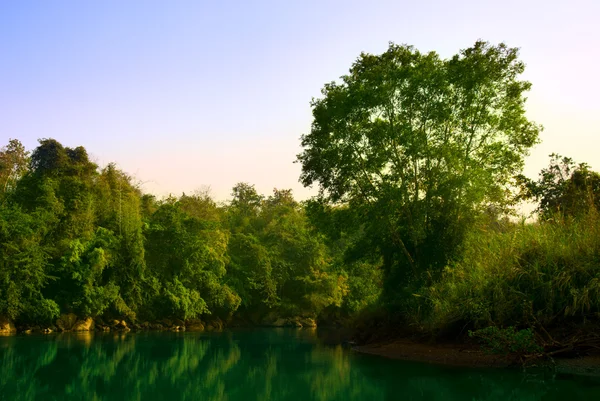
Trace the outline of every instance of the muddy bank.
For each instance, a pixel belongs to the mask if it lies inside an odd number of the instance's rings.
[[[357,346],[351,348],[356,352],[380,356],[393,359],[407,360],[461,367],[501,368],[516,367],[522,367],[521,360],[511,357],[488,354],[475,345],[465,344],[428,344],[406,339],[401,339],[390,342]],[[558,373],[583,375],[600,377],[600,355],[593,354],[569,358],[541,358],[528,363],[526,368],[546,368],[553,369]]]
[[[515,361],[504,356],[492,355],[485,353],[478,347],[472,345],[462,344],[431,344],[421,343],[405,339],[384,343],[363,345],[353,347],[352,350],[362,353],[382,356],[387,358],[417,361],[456,366],[471,367],[508,367],[514,365]]]

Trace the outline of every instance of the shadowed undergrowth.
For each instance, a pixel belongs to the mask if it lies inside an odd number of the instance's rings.
[[[500,231],[481,228],[470,233],[461,260],[447,267],[439,281],[421,290],[417,296],[423,301],[426,313],[414,311],[412,318],[413,322],[418,322],[423,330],[438,333],[457,331],[466,335],[466,329],[483,329],[487,327],[506,327],[533,328],[537,334],[537,342],[548,347],[564,345],[564,341],[571,345],[598,342],[589,329],[588,336],[577,337],[573,334],[577,329],[598,321],[600,307],[600,215],[593,209],[579,218],[557,216],[550,220],[528,224],[510,224]],[[553,338],[548,332],[556,333],[557,338]]]

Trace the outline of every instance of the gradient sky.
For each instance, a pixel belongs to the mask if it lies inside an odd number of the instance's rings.
[[[234,183],[244,181],[256,184],[258,191],[269,195],[273,187],[292,188],[299,199],[312,194],[298,183],[300,165],[292,163],[300,150],[299,137],[311,128],[310,98],[319,96],[322,85],[343,75],[361,52],[382,53],[389,41],[413,45],[423,51],[436,50],[446,58],[482,39],[521,48],[521,58],[528,66],[524,77],[534,83],[528,102],[528,116],[546,128],[527,162],[525,173],[533,178],[548,162],[548,153],[557,152],[600,169],[600,81],[598,77],[600,54],[600,0],[566,0],[344,1],[176,1],[127,0],[53,1],[0,0],[0,147],[16,137],[29,149],[35,148],[38,138],[54,138],[69,147],[83,145],[101,167],[112,161],[143,183],[144,190],[162,196],[210,186],[216,199],[226,200]]]

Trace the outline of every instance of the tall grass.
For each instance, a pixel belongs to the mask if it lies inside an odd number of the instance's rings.
[[[591,318],[596,320],[600,315],[600,216],[594,209],[578,218],[557,217],[545,222],[512,224],[503,231],[480,228],[469,234],[461,260],[447,267],[440,280],[416,294],[426,307],[426,315],[415,316],[424,329],[434,331],[454,331],[469,328],[475,329],[490,326],[505,326],[550,327],[569,322],[581,323]]]

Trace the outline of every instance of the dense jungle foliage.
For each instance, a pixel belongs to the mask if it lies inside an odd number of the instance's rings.
[[[479,42],[449,59],[393,43],[382,55],[362,54],[340,82],[325,85],[322,98],[312,100],[313,118],[312,131],[302,136],[301,183],[319,186],[319,196],[304,202],[295,201],[290,190],[275,189],[269,197],[258,193],[252,185],[240,182],[232,189],[232,200],[221,205],[204,192],[161,199],[143,193],[132,178],[112,164],[99,169],[83,147],[69,148],[52,139],[41,139],[37,148],[28,153],[18,140],[11,140],[0,152],[0,315],[19,322],[49,324],[62,313],[71,312],[81,316],[142,320],[212,318],[256,324],[281,317],[304,316],[324,322],[353,323],[366,341],[389,329],[454,336],[486,327],[530,329],[542,334],[545,344],[559,343],[545,329],[597,322],[600,310],[600,176],[585,165],[555,154],[536,182],[521,175],[525,155],[539,140],[540,126],[525,117],[525,94],[532,85],[519,79],[524,69],[516,48]],[[525,200],[538,204],[534,219],[519,221],[513,211],[515,203]]]
[[[342,319],[376,299],[379,290],[377,266],[345,266],[341,261],[341,252],[330,249],[324,236],[311,225],[304,207],[294,199],[290,190],[276,190],[268,197],[258,194],[252,185],[241,183],[233,188],[231,202],[220,206],[205,192],[160,200],[141,192],[130,176],[111,164],[101,169],[89,160],[87,151],[83,147],[69,148],[52,139],[41,139],[38,147],[30,155],[17,140],[12,140],[0,152],[0,182],[2,186],[0,209],[0,314],[18,322],[49,324],[61,313],[74,313],[79,316],[126,318],[131,321],[170,318],[186,319],[204,317],[231,319],[234,314],[250,323],[258,323],[267,316],[303,316],[315,318],[327,313]]]

